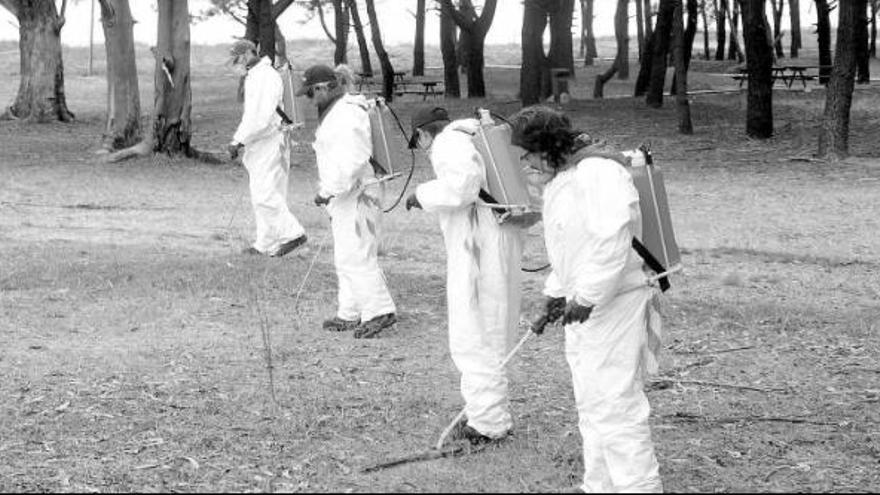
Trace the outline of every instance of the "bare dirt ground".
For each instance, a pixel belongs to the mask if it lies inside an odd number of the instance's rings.
[[[0,386],[0,491],[557,491],[576,485],[581,474],[580,439],[559,329],[527,343],[510,370],[515,435],[496,448],[469,456],[430,461],[364,474],[362,467],[429,447],[462,405],[446,343],[444,285],[445,258],[435,218],[399,208],[385,216],[382,263],[400,311],[397,327],[377,340],[361,341],[319,329],[336,304],[326,216],[310,203],[315,183],[314,158],[306,147],[295,152],[290,202],[311,238],[303,252],[280,259],[253,259],[237,254],[253,233],[244,170],[233,165],[212,166],[161,156],[110,165],[94,154],[102,128],[104,79],[81,77],[82,51],[68,55],[68,91],[76,125],[0,123]],[[578,125],[623,146],[650,140],[664,172],[685,269],[664,298],[665,347],[660,376],[651,385],[652,425],[667,491],[880,491],[880,86],[859,87],[852,113],[851,159],[837,165],[812,160],[825,90],[775,92],[775,138],[765,142],[744,137],[745,92],[693,96],[694,136],[677,135],[673,105],[652,111],[634,99],[577,100],[567,108]],[[228,140],[241,110],[233,98],[236,82],[216,65],[223,53],[196,47],[194,121],[196,146],[219,150]],[[453,114],[464,115],[480,104],[508,114],[516,109],[514,76],[499,70],[490,72],[491,100],[448,102]],[[0,62],[0,101],[9,102],[17,86],[16,60]],[[270,328],[276,402],[271,400],[260,321]],[[526,266],[544,262],[539,228],[530,232]],[[139,53],[144,109],[151,103],[149,54]],[[526,312],[537,302],[543,275],[534,273],[524,284]],[[419,100],[404,100],[394,105],[406,122]],[[418,157],[414,183],[431,176],[423,156]],[[718,76],[694,74],[694,86],[720,84]],[[627,83],[615,81],[605,94],[626,94]],[[403,183],[390,186],[389,204]]]

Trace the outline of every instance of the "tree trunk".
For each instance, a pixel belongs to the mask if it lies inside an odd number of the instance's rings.
[[[643,3],[638,0],[635,1],[636,9],[637,43],[638,62],[641,62],[645,44],[644,21]]]
[[[394,70],[383,44],[379,27],[380,25],[375,11],[374,0],[365,0],[367,12],[370,23],[370,27],[373,46],[379,60],[383,78],[383,96],[387,102],[393,101],[394,93]]]
[[[647,36],[645,48],[634,89],[634,97],[640,97],[645,95],[649,86],[652,69],[654,47],[657,35],[655,30],[651,36]]]
[[[349,29],[349,12],[347,4],[342,0],[332,0],[334,12],[335,48],[334,53],[334,61],[335,65],[347,63],[347,49]]]
[[[497,0],[485,0],[483,9],[479,17],[472,21],[467,16],[464,8],[460,11],[455,8],[451,0],[440,0],[442,9],[449,12],[457,25],[462,30],[462,37],[466,34],[471,37],[471,45],[467,63],[468,85],[468,98],[481,98],[486,96],[483,71],[484,67],[484,49],[485,37],[494,17],[497,4]],[[470,0],[462,0],[462,7],[470,5]]]
[[[744,0],[730,0],[732,3],[732,8],[728,10],[730,26],[730,31],[728,55],[728,60],[736,60],[741,63],[745,58],[739,43],[739,30],[740,8],[740,2]]]
[[[675,69],[676,109],[679,125],[679,132],[686,135],[694,134],[687,94],[687,62],[685,45],[687,41],[683,21],[683,15],[682,0],[674,0],[674,9],[672,27],[672,47]],[[695,24],[696,18],[696,12],[691,12],[688,16],[693,18]]]
[[[870,9],[871,9],[870,20],[871,27],[870,32],[870,44],[869,53],[870,57],[877,57],[876,41],[877,37],[877,24],[878,8],[880,8],[880,0],[873,0]]]
[[[554,10],[549,13],[550,39],[550,47],[547,55],[548,63],[548,70],[546,77],[549,83],[550,77],[549,68],[564,68],[568,70],[570,75],[574,77],[574,63],[572,38],[571,34],[574,4],[574,0],[559,0]],[[562,81],[559,89],[561,93],[569,93],[568,81]],[[552,83],[548,87],[549,92],[544,97],[552,93]]]
[[[158,0],[158,22],[157,43],[155,52],[156,64],[154,79],[155,88],[154,93],[153,151],[194,156],[191,144],[190,28],[190,20],[187,0]]]
[[[645,33],[646,40],[652,37],[653,31],[653,22],[652,18],[653,16],[651,4],[651,0],[644,0],[644,11]]]
[[[790,25],[791,33],[790,58],[798,58],[799,50],[802,46],[800,23],[800,11],[799,0],[789,0]]]
[[[22,3],[15,13],[19,25],[20,77],[20,84],[15,100],[0,119],[5,118],[24,119],[34,122],[46,122],[56,120],[67,122],[73,120],[74,116],[67,108],[64,86],[64,77],[60,33],[65,21],[63,7],[61,13],[57,11],[53,0],[34,0]]]
[[[349,8],[349,12],[355,32],[358,45],[361,63],[361,73],[370,76],[373,74],[370,56],[359,13],[356,0],[346,0]]]
[[[762,139],[770,138],[773,134],[772,81],[772,67],[773,63],[771,43],[768,43],[767,23],[765,15],[765,0],[744,0],[742,5],[744,37],[746,48],[746,58],[748,70],[748,87],[746,133],[750,137]]]
[[[470,50],[474,43],[473,36],[470,30],[462,28],[462,24],[458,24],[460,29],[456,48],[456,55],[459,68],[463,74],[467,74],[469,59],[470,61]],[[476,21],[477,17],[476,12],[471,0],[460,0],[460,15],[464,17],[468,23],[472,23]]]
[[[629,77],[629,58],[628,60],[629,47],[628,43],[629,39],[629,35],[628,31],[629,21],[628,8],[629,0],[618,0],[615,16],[615,36],[617,43],[617,50],[615,63],[617,64],[617,78],[621,80],[627,80]]]
[[[521,47],[522,47],[522,67],[520,73],[520,97],[523,106],[538,104],[549,92],[548,84],[544,84],[544,76],[548,71],[549,67],[543,50],[543,35],[548,22],[548,14],[539,0],[524,0],[524,6]]]
[[[246,26],[245,38],[258,46],[260,38],[259,27],[260,18],[259,17],[260,5],[262,0],[247,0],[247,10],[245,28]]]
[[[727,17],[728,0],[713,0],[715,7],[716,35],[716,49],[715,60],[724,60],[725,58],[726,35]]]
[[[856,63],[857,68],[856,75],[856,83],[861,84],[868,84],[870,80],[869,36],[868,31],[867,6],[867,0],[860,0],[856,2],[855,7],[861,9],[856,11],[854,39],[854,44]],[[863,2],[865,4],[860,7]]]
[[[105,40],[105,47],[107,62],[107,118],[103,140],[104,149],[115,150],[132,146],[141,140],[139,89],[133,35],[133,21],[128,0],[100,0],[101,19]]]
[[[699,8],[702,21],[703,25],[703,37],[704,59],[709,60],[711,56],[710,53],[709,30],[708,25],[708,18],[706,10],[706,0],[701,0]]]
[[[444,80],[445,96],[448,98],[460,98],[460,84],[458,70],[458,64],[456,58],[456,25],[450,14],[441,9],[440,16],[440,45],[444,68]]]
[[[815,0],[817,15],[817,37],[820,68],[818,82],[823,85],[827,84],[831,71],[830,67],[832,63],[831,55],[830,26],[830,14],[831,8],[828,3],[828,0]]]
[[[412,76],[423,76],[425,67],[424,52],[425,8],[426,10],[425,0],[417,0],[416,15],[416,29],[414,42]]]
[[[667,68],[667,63],[674,10],[675,6],[673,0],[661,0],[659,5],[653,47],[650,78],[646,96],[646,104],[653,108],[661,108],[663,101],[663,91],[665,83]]]
[[[770,0],[773,14],[773,30],[772,35],[773,45],[777,59],[784,58],[784,52],[782,42],[782,19],[784,12],[785,0]]]
[[[849,124],[856,67],[856,57],[858,38],[856,34],[856,25],[864,15],[867,5],[865,0],[844,0],[839,3],[839,15],[834,67],[827,87],[825,108],[820,131],[817,156],[834,160],[844,158],[849,154],[848,146]]]
[[[268,57],[270,61],[275,62],[275,34],[274,30],[275,26],[274,18],[272,14],[272,0],[260,0],[259,23],[259,55]]]
[[[583,0],[582,13],[582,28],[586,43],[586,53],[584,59],[584,65],[589,66],[593,64],[594,60],[598,56],[594,31],[593,25],[594,17],[594,0]]]
[[[688,18],[686,28],[684,28],[683,36],[684,38],[682,47],[683,53],[684,69],[686,73],[689,69],[689,65],[692,58],[692,49],[697,29],[697,14],[698,9],[697,0],[685,0],[687,3],[687,8]],[[673,77],[670,94],[677,95],[678,87],[678,69],[676,65]],[[673,41],[674,39],[674,30],[673,32]]]

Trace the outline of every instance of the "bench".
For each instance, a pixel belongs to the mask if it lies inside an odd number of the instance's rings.
[[[410,89],[404,88],[400,94],[422,95],[422,101],[425,101],[429,95],[433,98],[443,95],[443,81],[435,80],[412,80],[405,83],[415,88]],[[421,86],[421,88],[416,88],[416,86]]]

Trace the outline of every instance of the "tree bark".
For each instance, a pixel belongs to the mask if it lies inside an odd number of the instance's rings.
[[[683,33],[684,40],[682,45],[683,53],[684,69],[686,73],[689,69],[689,65],[692,58],[692,49],[697,29],[697,21],[698,7],[697,0],[685,0],[687,3],[687,10],[688,18],[686,26]],[[677,95],[678,87],[678,69],[676,65],[671,88],[671,94]],[[674,23],[673,25],[673,41],[674,39]]]
[[[629,19],[628,8],[629,0],[618,0],[615,16],[615,36],[617,43],[617,50],[615,62],[617,65],[617,78],[621,80],[627,80],[629,77],[629,61],[628,57],[629,49],[629,35],[628,31]]]
[[[374,0],[365,0],[367,12],[370,23],[370,27],[373,46],[379,60],[383,78],[383,97],[389,102],[393,101],[394,93],[394,69],[382,41],[381,34],[374,4]]]
[[[799,0],[789,0],[789,9],[791,33],[790,58],[798,58],[800,48],[802,48],[802,42],[800,24],[800,11]]]
[[[650,80],[652,70],[654,47],[657,35],[656,30],[646,38],[646,43],[634,89],[634,97],[641,97],[646,95]]]
[[[637,44],[638,61],[641,62],[645,43],[644,26],[644,19],[643,4],[640,0],[635,0],[636,10],[637,41]]]
[[[347,63],[347,51],[349,28],[349,12],[347,4],[342,0],[332,0],[334,12],[334,24],[335,40],[334,61],[335,65]]]
[[[549,69],[543,46],[543,34],[548,24],[548,14],[543,4],[538,0],[524,0],[524,6],[521,47],[522,51],[522,67],[520,73],[520,97],[523,106],[537,104],[547,96],[549,81],[544,82],[544,78]]]
[[[458,64],[456,58],[456,25],[450,14],[441,9],[440,16],[440,45],[444,68],[444,80],[445,96],[448,98],[460,98],[460,83],[458,71]]]
[[[617,50],[615,60],[610,68],[603,73],[597,74],[594,86],[593,97],[600,100],[604,94],[604,85],[617,73],[619,79],[625,79],[619,72],[626,71],[626,79],[628,76],[628,0],[618,0],[615,15],[615,36],[617,44]]]
[[[694,134],[687,94],[687,69],[688,61],[686,55],[687,50],[685,46],[687,39],[683,23],[683,15],[682,0],[674,0],[674,9],[672,27],[672,47],[675,68],[676,110],[678,121],[679,132],[686,135]],[[691,12],[688,16],[694,18],[694,25],[696,20],[696,12]]]
[[[675,6],[673,0],[661,0],[659,5],[655,30],[649,83],[646,95],[646,105],[652,108],[661,108],[663,101],[663,91],[665,83],[667,68],[667,63],[672,25],[672,18]]]
[[[856,63],[856,83],[861,84],[868,84],[870,80],[869,36],[868,31],[867,6],[867,0],[860,0],[854,5],[858,9],[855,13],[854,40],[854,44]]]
[[[716,49],[715,60],[724,60],[725,58],[726,35],[727,17],[728,0],[712,0],[715,7],[716,37]]]
[[[830,67],[832,63],[831,55],[830,24],[830,13],[832,9],[829,5],[828,0],[815,0],[817,15],[817,35],[819,62],[820,68],[818,82],[823,85],[827,84],[831,71]]]
[[[356,0],[345,0],[348,5],[350,14],[358,45],[361,64],[361,73],[372,77],[373,73],[370,56],[359,13]]]
[[[481,14],[474,21],[470,20],[454,7],[451,0],[440,0],[442,9],[449,11],[453,19],[462,32],[471,36],[472,42],[468,63],[468,98],[481,98],[486,96],[484,76],[483,72],[484,64],[484,49],[485,37],[494,17],[497,4],[497,0],[485,0]]]
[[[247,6],[246,29],[245,38],[256,44],[258,48],[259,57],[268,56],[275,63],[275,42],[276,42],[272,0],[247,0]]]
[[[770,0],[773,16],[773,30],[772,37],[776,58],[779,59],[784,57],[784,52],[782,42],[782,19],[784,12],[785,0]]]
[[[101,19],[105,40],[105,47],[107,62],[107,116],[103,141],[104,149],[114,150],[132,146],[141,140],[139,87],[133,36],[133,21],[128,0],[100,0]]]
[[[593,25],[594,17],[594,0],[582,0],[582,30],[586,45],[584,60],[584,65],[589,66],[594,63],[594,59],[598,56],[594,31]]]
[[[56,120],[66,122],[74,120],[74,116],[67,107],[64,86],[64,75],[60,35],[61,30],[65,22],[64,13],[66,2],[62,3],[61,11],[57,11],[54,0],[32,0],[15,4],[15,9],[9,9],[12,4],[3,3],[16,17],[19,25],[20,81],[18,92],[13,103],[0,118],[24,119],[31,122],[46,122]]]
[[[703,25],[703,37],[704,59],[709,60],[711,56],[710,51],[709,33],[706,0],[701,0],[699,8],[702,21]]]
[[[730,24],[730,30],[728,56],[728,60],[736,60],[741,63],[745,58],[739,43],[739,29],[740,7],[740,2],[744,0],[730,0],[732,3],[732,7],[727,11]]]
[[[416,28],[414,40],[413,55],[413,59],[412,76],[424,76],[425,63],[424,56],[425,11],[426,7],[425,0],[417,0],[416,13]]]
[[[878,9],[880,9],[880,0],[873,0],[870,5],[871,12],[870,17],[870,22],[871,26],[870,33],[870,44],[869,53],[870,57],[876,58],[877,56],[876,42],[877,36],[877,23]]]
[[[748,86],[746,131],[747,135],[754,138],[765,139],[770,138],[773,132],[772,91],[772,67],[773,63],[771,43],[768,42],[767,23],[765,15],[765,0],[743,0],[742,8],[743,18],[744,38],[746,46],[746,58],[748,70]]]
[[[153,151],[171,154],[182,154],[193,157],[195,153],[191,146],[191,101],[190,68],[190,38],[188,0],[158,0],[158,22],[154,84]]]
[[[834,160],[844,158],[849,154],[848,146],[849,124],[856,67],[856,45],[859,41],[856,32],[856,24],[864,15],[867,5],[865,0],[844,0],[839,3],[839,15],[834,67],[827,87],[825,108],[818,143],[818,157]]]
[[[558,0],[553,10],[549,12],[550,44],[547,56],[548,64],[547,80],[550,81],[549,68],[562,68],[567,69],[572,78],[575,74],[574,69],[573,46],[571,33],[573,17],[574,0]],[[569,93],[568,80],[560,82],[560,93]],[[548,96],[553,92],[552,83],[548,87],[549,92],[544,97]]]

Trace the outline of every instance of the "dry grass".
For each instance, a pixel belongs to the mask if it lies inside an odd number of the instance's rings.
[[[350,335],[322,333],[318,323],[332,312],[335,282],[328,245],[321,251],[297,308],[292,299],[328,228],[324,213],[310,204],[315,178],[313,155],[300,149],[291,181],[291,205],[310,233],[306,252],[280,260],[244,258],[236,254],[253,230],[242,168],[216,167],[161,156],[114,165],[101,164],[94,155],[102,125],[103,79],[80,77],[84,51],[74,49],[68,54],[68,96],[78,124],[0,125],[0,374],[0,490],[18,491],[552,491],[574,486],[580,473],[580,443],[560,332],[554,331],[527,344],[511,370],[516,436],[496,449],[475,456],[414,464],[366,475],[359,468],[430,446],[461,405],[446,343],[444,285],[445,259],[436,222],[428,215],[395,210],[385,217],[386,245],[382,261],[401,314],[396,330],[375,341],[354,341]],[[669,381],[652,387],[653,423],[666,489],[678,491],[880,491],[880,346],[877,339],[880,316],[880,149],[876,146],[880,93],[876,85],[856,91],[851,147],[857,158],[838,165],[791,159],[811,156],[824,93],[777,91],[775,98],[776,137],[763,143],[743,136],[744,95],[736,92],[692,97],[696,135],[678,136],[672,107],[652,111],[633,99],[577,100],[569,109],[576,123],[617,143],[631,145],[650,138],[665,174],[686,269],[664,301],[666,348],[661,374]],[[239,110],[234,100],[235,81],[223,73],[221,50],[195,47],[194,127],[197,146],[219,150],[232,133]],[[488,72],[493,97],[485,101],[447,102],[454,114],[464,115],[477,105],[489,105],[502,113],[515,110],[516,75],[500,69]],[[277,405],[269,399],[258,312],[265,311],[273,336]],[[0,59],[0,101],[8,101],[15,90],[15,63]],[[144,109],[152,102],[149,56],[139,54]],[[544,260],[537,230],[530,234],[526,264],[533,266]],[[542,275],[532,275],[525,281],[526,310],[536,301]],[[395,105],[406,121],[419,101],[405,99]],[[419,157],[415,182],[430,176],[423,157]],[[626,95],[631,82],[614,82],[615,94]],[[303,48],[302,60],[317,60],[322,54]],[[719,81],[708,74],[694,74],[693,81]]]

